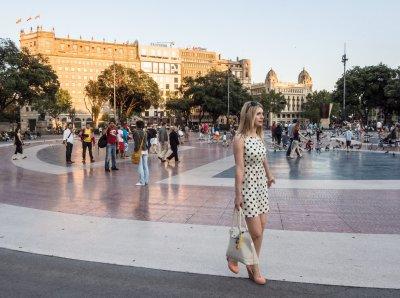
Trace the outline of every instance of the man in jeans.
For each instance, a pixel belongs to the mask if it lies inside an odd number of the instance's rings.
[[[166,157],[168,150],[168,134],[166,129],[166,125],[163,121],[162,126],[159,131],[159,136],[158,134],[159,141],[161,148],[158,158],[163,162],[165,162]]]
[[[86,123],[86,128],[82,129],[81,134],[80,132],[82,144],[82,163],[85,164],[86,156],[86,151],[88,148],[90,158],[90,162],[93,164],[94,160],[92,152],[92,147],[94,144],[95,139],[94,138],[94,134],[92,129],[90,123]]]
[[[67,164],[71,164],[75,162],[71,161],[71,157],[73,146],[74,138],[73,134],[72,123],[68,123],[67,127],[64,131],[63,136],[63,144],[67,145],[66,146],[66,162]]]
[[[115,123],[112,121],[110,121],[109,125],[106,131],[107,143],[106,151],[105,166],[105,170],[106,172],[110,172],[109,163],[110,163],[110,159],[111,157],[112,165],[111,170],[119,170],[116,166],[116,156],[117,136],[118,132]]]
[[[287,157],[289,157],[292,151],[293,133],[293,129],[295,126],[297,122],[297,119],[293,119],[291,124],[289,124],[288,129],[289,144],[288,147],[286,154]],[[296,151],[297,155],[300,156],[299,152]]]

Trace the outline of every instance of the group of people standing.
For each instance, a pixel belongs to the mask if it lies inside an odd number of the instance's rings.
[[[129,140],[133,141],[133,152],[141,151],[138,167],[139,180],[136,185],[141,186],[148,185],[149,181],[149,175],[148,158],[150,153],[156,153],[161,162],[170,165],[170,161],[174,159],[177,165],[180,161],[178,155],[178,147],[182,142],[181,138],[186,135],[180,136],[177,127],[171,125],[169,133],[165,123],[158,129],[154,126],[149,126],[146,130],[144,121],[140,120],[136,122],[136,128],[132,133],[127,125],[117,126],[114,121],[110,121],[108,125],[103,131],[102,135],[99,139],[99,147],[104,147],[106,151],[104,166],[106,172],[118,171],[117,162],[117,155],[121,158],[129,157]],[[86,164],[86,152],[88,151],[91,163],[95,161],[93,157],[93,148],[96,143],[94,131],[89,123],[78,134],[82,144],[82,163]],[[67,165],[74,163],[71,159],[74,143],[74,133],[72,124],[69,123],[63,133],[63,142],[66,147],[66,161]],[[189,140],[189,135],[184,138]]]

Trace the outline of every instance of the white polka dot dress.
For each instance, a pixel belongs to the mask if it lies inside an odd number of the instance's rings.
[[[244,167],[245,172],[242,190],[244,210],[244,215],[247,217],[255,217],[261,214],[269,212],[267,180],[263,162],[266,157],[266,148],[263,142],[260,138],[252,137],[246,137],[244,141]]]

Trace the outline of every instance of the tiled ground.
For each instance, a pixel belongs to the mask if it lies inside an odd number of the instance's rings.
[[[12,147],[0,147],[0,202],[15,205],[61,212],[110,217],[169,222],[215,225],[230,225],[234,192],[232,187],[212,187],[160,184],[156,182],[197,167],[231,155],[231,150],[215,144],[207,144],[194,141],[186,145],[196,147],[181,153],[182,162],[177,167],[160,164],[156,156],[151,156],[150,161],[151,182],[149,187],[135,187],[138,177],[135,167],[128,161],[119,163],[120,172],[105,173],[102,167],[78,170],[67,174],[59,175],[46,174],[17,167],[11,162]],[[272,189],[270,191],[270,211],[268,228],[273,229],[316,231],[400,234],[400,190],[294,189]],[[315,172],[321,171],[328,175],[323,166],[334,173],[340,164],[346,167],[346,175],[331,175],[329,179],[348,179],[352,169],[358,178],[364,173],[369,177],[382,177],[396,179],[400,176],[399,163],[399,155],[388,161],[389,156],[380,154],[370,156],[362,155],[352,159],[341,155],[327,157],[328,153],[307,162],[303,161],[306,172],[315,176]],[[38,157],[44,162],[60,165],[64,165],[64,148],[58,144],[39,151]],[[280,153],[270,158],[272,166],[278,178],[286,175],[291,163]],[[80,145],[76,143],[73,160],[80,164]],[[104,160],[103,153],[95,151],[95,160]],[[233,176],[228,171],[220,175]],[[392,182],[399,183],[399,179]]]

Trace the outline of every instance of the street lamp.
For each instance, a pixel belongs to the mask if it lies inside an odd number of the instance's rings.
[[[118,119],[116,107],[116,71],[115,66],[116,68],[115,61],[115,54],[116,48],[114,48],[113,55],[113,98],[114,112],[114,116],[116,124],[118,123]],[[114,39],[114,44],[115,46],[116,42]]]
[[[346,42],[344,45],[344,53],[342,56],[342,62],[344,66],[343,81],[343,109],[342,113],[343,121],[344,121],[346,117],[345,108],[346,90],[346,63],[348,60],[347,56],[346,55]]]
[[[227,92],[227,97],[228,101],[227,104],[227,124],[229,124],[230,105],[230,80],[231,68],[232,67],[228,66],[228,78],[227,83],[228,81]]]

